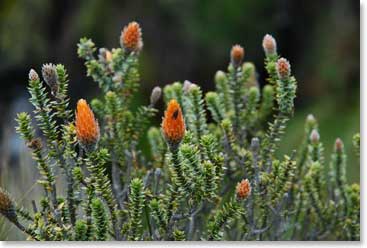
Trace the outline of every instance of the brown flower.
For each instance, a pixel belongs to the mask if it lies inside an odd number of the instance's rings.
[[[99,139],[100,133],[99,126],[97,120],[96,120],[92,111],[87,103],[84,99],[80,99],[77,104],[76,117],[75,122],[76,128],[76,132],[78,140],[85,148],[96,145]]]
[[[251,186],[249,181],[247,180],[249,179],[243,179],[242,181],[237,184],[236,189],[236,195],[239,200],[242,200],[247,198],[251,193]]]
[[[171,147],[176,147],[181,141],[183,138],[185,134],[185,126],[184,119],[182,113],[181,107],[177,101],[173,99],[169,103],[164,116],[162,123],[162,131],[165,138],[168,143],[169,144],[173,146]]]
[[[141,51],[143,45],[142,38],[142,34],[140,26],[137,22],[131,22],[125,27],[124,28],[121,34],[120,39],[121,46],[124,48],[129,52],[137,52]]]

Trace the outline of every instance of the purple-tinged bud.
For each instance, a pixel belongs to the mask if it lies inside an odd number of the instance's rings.
[[[276,69],[279,79],[283,80],[289,77],[291,73],[291,68],[290,64],[288,60],[284,58],[279,58],[276,64]]]
[[[313,129],[310,135],[310,139],[312,144],[318,144],[320,140],[320,136],[318,131],[315,129]]]
[[[192,84],[190,81],[186,80],[185,80],[183,84],[183,90],[186,95],[189,91]]]
[[[31,69],[28,76],[29,78],[29,80],[34,81],[39,80],[39,77],[37,73],[34,69]]]
[[[157,86],[153,88],[150,98],[150,103],[151,105],[155,105],[160,98],[162,93],[162,89],[158,86]]]
[[[266,56],[272,55],[276,55],[277,53],[277,48],[276,41],[272,35],[266,34],[263,39],[262,45]]]
[[[343,151],[344,146],[343,141],[339,138],[337,138],[335,142],[335,151],[339,153]]]

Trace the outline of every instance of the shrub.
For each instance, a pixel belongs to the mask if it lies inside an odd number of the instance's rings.
[[[17,205],[5,190],[0,190],[0,213],[24,232],[30,240],[360,240],[360,201],[359,184],[347,184],[345,172],[347,168],[343,142],[337,138],[330,164],[326,162],[316,119],[311,114],[306,118],[303,145],[297,150],[278,158],[277,150],[288,121],[293,116],[297,85],[288,60],[279,56],[274,38],[269,35],[264,36],[265,67],[269,76],[262,90],[257,82],[255,65],[248,62],[242,63],[246,52],[239,44],[232,47],[227,72],[219,71],[215,74],[215,91],[204,94],[199,85],[187,81],[154,88],[148,106],[132,107],[132,98],[138,91],[139,81],[138,58],[143,46],[140,24],[133,22],[123,29],[120,39],[121,47],[110,50],[103,48],[97,49],[91,39],[82,38],[78,46],[78,56],[86,61],[87,74],[100,86],[102,96],[89,102],[82,99],[78,101],[75,113],[69,108],[68,75],[63,65],[45,64],[42,69],[43,78],[49,90],[33,68],[29,74],[29,90],[37,126],[42,132],[42,137],[37,137],[30,114],[22,113],[17,115],[18,131],[31,151],[40,173],[39,183],[45,192],[33,214]],[[148,127],[150,119],[159,112],[154,106],[162,95],[167,105],[161,127]],[[140,149],[139,143],[146,134],[151,148],[150,160]],[[55,179],[65,177],[65,191],[56,187]],[[353,138],[359,157],[359,134]]]

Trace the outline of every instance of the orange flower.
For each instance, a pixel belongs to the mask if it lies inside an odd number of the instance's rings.
[[[169,103],[162,122],[162,131],[165,138],[168,143],[173,146],[177,146],[181,141],[183,138],[185,134],[185,125],[183,117],[181,108],[179,104],[176,100],[172,99]]]
[[[83,146],[88,147],[95,145],[98,142],[100,134],[99,126],[97,120],[96,120],[92,111],[87,103],[84,99],[80,99],[77,104],[76,117],[75,121],[77,137],[79,141]]]
[[[239,183],[237,184],[236,189],[236,195],[238,199],[242,200],[247,198],[251,193],[251,186],[248,180],[249,179],[244,179]]]
[[[231,60],[234,66],[239,66],[241,63],[244,57],[244,49],[239,45],[234,45],[231,50]]]
[[[142,48],[143,44],[142,39],[142,34],[141,29],[138,23],[136,22],[131,22],[125,27],[124,28],[121,34],[120,41],[122,47],[126,49],[130,52],[134,51],[139,52]]]

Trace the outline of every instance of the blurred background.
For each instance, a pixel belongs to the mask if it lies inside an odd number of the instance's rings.
[[[348,165],[347,174],[349,182],[359,182],[360,176],[359,160],[355,157],[352,147],[352,135],[360,130],[360,2],[345,0],[297,0],[234,0],[230,1],[210,0],[158,0],[154,1],[70,0],[57,1],[41,0],[0,0],[0,185],[8,190],[18,202],[29,208],[31,199],[37,198],[39,188],[35,184],[38,174],[25,146],[14,130],[16,112],[33,110],[28,102],[27,81],[30,67],[39,72],[43,63],[63,63],[68,70],[70,78],[71,105],[74,109],[77,98],[91,99],[99,94],[97,84],[87,77],[83,62],[76,54],[76,44],[81,37],[91,37],[98,47],[118,47],[120,32],[124,25],[134,20],[141,24],[143,31],[144,47],[141,57],[141,103],[148,104],[147,100],[153,87],[187,79],[200,85],[207,91],[214,88],[213,78],[216,70],[225,70],[229,61],[229,50],[233,44],[241,44],[246,50],[245,60],[254,62],[258,70],[260,83],[266,76],[263,67],[264,56],[261,44],[264,35],[269,32],[277,39],[279,53],[290,60],[293,72],[299,81],[295,116],[289,124],[279,153],[289,153],[300,144],[303,134],[303,124],[307,114],[313,113],[318,121],[328,160],[337,136],[343,139],[348,155]],[[24,239],[23,235],[0,217],[0,240]],[[161,111],[154,124],[159,125]]]

